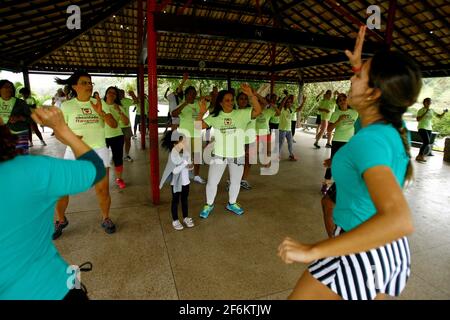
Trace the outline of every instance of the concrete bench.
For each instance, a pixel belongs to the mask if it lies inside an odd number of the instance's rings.
[[[319,126],[316,123],[316,116],[310,116],[305,120],[304,118],[300,126],[301,127],[306,131],[312,128],[316,128]]]
[[[422,140],[418,132],[419,131],[410,131],[411,139],[411,145],[414,147],[418,147],[419,149],[422,145]],[[430,144],[433,145],[436,137],[439,133],[437,132],[432,132],[430,139]]]

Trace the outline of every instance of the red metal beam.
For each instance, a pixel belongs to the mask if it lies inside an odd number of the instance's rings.
[[[358,28],[363,25],[365,25],[359,19],[343,8],[343,6],[339,4],[335,1],[329,0],[324,0],[324,3],[335,10],[337,14],[344,16],[354,24]],[[370,34],[378,38],[383,41],[386,40],[377,33],[369,29],[367,29],[366,33]]]
[[[160,12],[164,11],[164,10],[167,6],[167,5],[173,1],[170,0],[164,0],[161,4],[157,5],[156,11]]]
[[[392,45],[393,38],[393,34],[395,18],[395,14],[397,5],[397,1],[395,0],[389,0],[389,7],[387,24],[386,29],[385,38],[385,42],[389,50]]]
[[[187,8],[189,7],[187,6],[190,6],[192,2],[192,0],[188,0],[186,4],[181,8],[179,9],[177,13],[178,15],[183,14],[185,13]]]
[[[146,148],[145,133],[144,129],[146,125],[145,120],[145,116],[144,118],[145,113],[144,76],[144,65],[140,58],[140,54],[143,49],[138,47],[137,55],[138,65],[138,88],[139,106],[141,116],[140,125],[141,131],[140,129],[141,137],[141,149],[143,150]],[[143,8],[143,0],[138,0],[137,5],[138,5],[137,9],[138,15],[138,28],[137,32],[138,36],[138,43],[142,43],[144,27]]]
[[[274,43],[272,43],[271,52],[271,64],[273,68],[275,65],[276,48],[276,44]],[[272,94],[274,93],[275,79],[275,72],[272,72],[271,77],[270,89],[270,93]]]
[[[148,79],[149,111],[149,144],[150,160],[151,182],[151,189],[153,204],[157,205],[160,201],[159,178],[159,165],[158,132],[158,118],[157,109],[158,105],[157,90],[157,34],[154,25],[154,14],[156,10],[156,0],[147,0],[147,49]]]

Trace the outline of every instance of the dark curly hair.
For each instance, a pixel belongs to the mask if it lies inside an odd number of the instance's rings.
[[[161,147],[167,151],[170,152],[176,144],[182,141],[185,137],[185,136],[176,130],[172,131],[171,130],[167,130],[163,135],[162,139],[161,140]]]

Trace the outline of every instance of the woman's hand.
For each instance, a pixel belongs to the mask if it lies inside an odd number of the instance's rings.
[[[73,135],[73,134],[66,124],[63,113],[59,108],[55,107],[50,107],[48,108],[36,108],[34,112],[31,115],[32,119],[38,124],[44,126],[50,127],[54,130],[55,136],[58,140],[67,145],[69,144],[67,139],[68,135]],[[81,139],[83,137],[79,136],[77,137]]]
[[[252,88],[248,85],[250,84],[244,83],[241,84],[241,89],[243,93],[244,93],[249,97],[254,96],[254,94]]]
[[[201,97],[199,104],[200,108],[200,112],[201,114],[205,114],[207,111],[208,110],[207,105],[206,97]]]
[[[278,248],[278,255],[285,263],[290,264],[294,262],[304,263],[308,263],[312,262],[318,258],[314,254],[312,245],[308,245],[299,243],[288,237],[283,241]]]
[[[90,101],[91,105],[97,113],[98,114],[101,116],[104,116],[104,113],[102,109],[102,103],[100,97],[98,97],[96,98],[96,102],[95,104],[91,102]]]
[[[366,26],[361,26],[355,43],[354,51],[352,52],[348,50],[345,50],[345,53],[349,60],[352,66],[353,67],[357,68],[361,67],[362,63],[362,57],[361,59],[362,53],[362,49],[366,30]]]

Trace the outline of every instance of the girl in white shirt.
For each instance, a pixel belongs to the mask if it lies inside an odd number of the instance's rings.
[[[171,185],[172,193],[171,211],[173,220],[172,225],[175,230],[183,230],[183,225],[178,218],[178,205],[181,198],[181,203],[183,218],[183,223],[189,228],[194,227],[194,223],[192,218],[188,217],[188,206],[189,186],[190,182],[189,177],[189,170],[193,170],[193,165],[190,163],[189,154],[184,154],[183,150],[184,150],[185,137],[177,131],[171,131],[169,130],[164,133],[161,144],[163,148],[170,152],[166,166],[160,184],[160,190],[166,181],[170,181]]]

